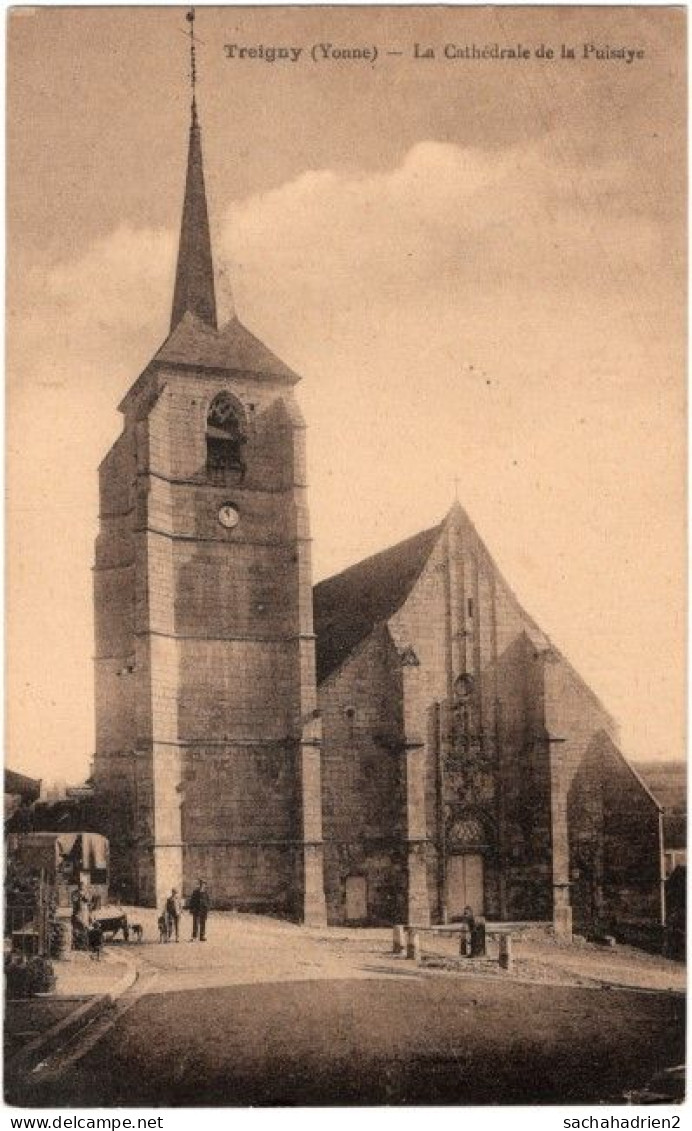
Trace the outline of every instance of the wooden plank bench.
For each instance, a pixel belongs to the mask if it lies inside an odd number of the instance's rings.
[[[407,960],[417,961],[421,958],[420,934],[460,935],[460,954],[469,955],[470,929],[467,923],[456,924],[423,925],[398,925],[393,928],[393,952],[396,956],[404,953]],[[511,970],[513,965],[512,940],[517,930],[510,925],[485,923],[485,938],[497,941],[499,954],[498,963],[501,969]]]

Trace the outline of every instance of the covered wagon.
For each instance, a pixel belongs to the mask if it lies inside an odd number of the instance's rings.
[[[96,906],[107,903],[109,876],[109,843],[107,837],[91,832],[33,832],[14,835],[8,847],[8,855],[18,870],[26,874],[42,875],[45,880],[54,890],[58,905],[64,907],[71,905],[72,892],[76,889],[81,881],[85,882]]]

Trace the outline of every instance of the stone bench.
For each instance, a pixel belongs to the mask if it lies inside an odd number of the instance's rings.
[[[406,960],[419,961],[421,952],[420,934],[458,935],[460,939],[460,953],[465,956],[469,955],[471,930],[466,922],[450,925],[396,925],[393,930],[393,954],[398,955],[405,954]],[[511,971],[513,963],[512,939],[516,932],[511,926],[500,924],[485,924],[485,938],[498,941],[498,963],[501,969]]]

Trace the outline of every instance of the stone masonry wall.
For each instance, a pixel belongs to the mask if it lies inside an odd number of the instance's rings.
[[[404,732],[408,748],[407,765],[406,811],[402,816],[402,831],[408,842],[408,903],[406,921],[424,923],[439,916],[438,850],[439,844],[438,764],[437,736],[434,713],[437,705],[447,697],[451,686],[451,666],[449,612],[449,567],[445,535],[441,534],[428,560],[405,602],[389,620],[389,629],[398,654],[402,656],[411,648],[415,659],[404,670]]]
[[[570,879],[575,929],[587,933],[597,929],[607,930],[617,934],[632,925],[660,925],[662,918],[661,888],[662,872],[658,807],[605,731],[601,730],[594,734],[571,780],[567,798],[570,856]]]
[[[460,676],[472,677],[473,690],[469,700],[471,736],[486,750],[480,765],[495,778],[494,799],[486,786],[474,794],[457,792],[465,776],[447,772],[445,779],[445,809],[467,809],[484,826],[485,913],[495,918],[545,918],[550,912],[550,789],[546,751],[534,741],[543,724],[542,682],[538,654],[546,641],[503,582],[471,524],[458,507],[447,518],[447,534],[440,539],[406,602],[389,623],[398,648],[412,644],[421,666],[412,671],[406,685],[413,728],[425,738],[427,763],[426,817],[428,836],[428,889],[431,911],[436,918],[441,916],[439,870],[438,756],[431,728],[431,712],[436,702],[443,706],[441,742],[451,748],[454,712],[461,710],[455,686]],[[448,842],[447,853],[461,850]]]
[[[441,881],[440,847],[454,812],[468,802],[483,828],[486,913],[496,917],[546,917],[550,912],[550,783],[546,750],[534,740],[543,727],[542,683],[537,649],[546,641],[507,590],[462,512],[454,511],[407,598],[388,623],[400,671],[404,750],[399,796],[403,809],[396,825],[401,851],[409,859],[399,899],[407,898],[406,919],[441,918],[445,895]],[[334,831],[334,810],[341,805],[350,828],[361,803],[353,744],[367,742],[367,735],[349,732],[337,718],[351,699],[356,707],[365,693],[368,698],[383,696],[383,681],[391,668],[374,662],[378,654],[372,643],[361,646],[319,690],[325,737],[325,835],[329,846]],[[455,681],[465,673],[474,679],[475,736],[482,727],[484,748],[497,784],[479,812],[476,797],[455,792],[465,778],[444,769],[453,742]],[[338,884],[328,880],[329,913],[332,919],[340,918],[339,896],[343,897],[343,867]],[[330,786],[336,765],[351,775],[348,786],[336,791]],[[329,876],[334,874],[335,849],[330,846]],[[440,805],[440,772],[445,797]],[[447,843],[446,852],[464,850]],[[384,716],[377,725],[387,728]]]
[[[102,529],[97,555],[130,554],[125,580],[99,579],[96,598],[98,632],[129,657],[129,678],[121,692],[110,669],[97,676],[97,711],[102,753],[99,781],[107,795],[118,759],[134,757],[131,841],[136,841],[137,895],[149,902],[159,902],[171,885],[190,889],[207,870],[217,905],[264,905],[295,912],[303,887],[303,828],[309,826],[318,846],[310,849],[310,887],[317,906],[315,861],[321,833],[312,816],[314,806],[303,790],[315,789],[314,759],[309,747],[299,756],[300,738],[316,707],[308,519],[305,486],[303,423],[291,388],[246,374],[216,375],[173,369],[146,373],[124,400],[125,429],[102,470],[102,497],[115,500],[122,511],[117,529]],[[246,437],[247,474],[209,482],[206,469],[206,416],[211,399],[223,388],[235,397]],[[229,531],[218,523],[219,507],[230,500],[242,514],[238,527]]]
[[[547,747],[537,739],[544,733],[542,694],[542,665],[534,643],[522,629],[499,656],[497,664],[497,681],[499,689],[499,768],[500,790],[498,800],[499,845],[498,850],[500,917],[512,920],[550,919],[552,911],[551,829],[550,818],[550,776]]]
[[[135,680],[136,654],[135,620],[136,608],[134,509],[136,478],[136,453],[134,433],[131,429],[118,439],[99,468],[99,532],[96,542],[93,574],[95,643],[94,663],[95,679],[95,737],[94,778],[95,784],[94,823],[110,840],[111,890],[130,896],[136,889],[137,877],[134,825],[137,793]]]
[[[627,765],[615,743],[616,729],[612,718],[565,660],[555,656],[545,663],[546,730],[553,739],[563,739],[553,747],[556,784],[553,832],[553,870],[556,883],[570,886],[575,927],[588,932],[605,920],[656,919],[660,905],[658,807]]]
[[[545,920],[557,915],[568,926],[571,892],[577,922],[592,922],[596,916],[655,916],[658,903],[658,816],[656,807],[616,751],[614,722],[594,695],[516,601],[463,512],[454,507],[412,591],[388,622],[393,646],[384,664],[375,632],[320,689],[327,762],[324,793],[330,919],[343,921],[344,879],[357,856],[338,858],[339,823],[354,845],[366,835],[368,796],[360,771],[361,753],[373,744],[368,711],[375,704],[376,727],[388,731],[387,713],[382,710],[398,659],[402,700],[398,708],[404,741],[397,797],[402,812],[385,811],[399,853],[392,863],[391,897],[411,922],[444,914],[443,869],[451,853],[474,852],[484,856],[485,913],[494,918]],[[371,886],[373,865],[357,859]],[[386,900],[377,905],[377,916],[386,914]]]
[[[398,664],[403,700],[399,708],[404,744],[398,798],[403,810],[391,825],[399,839],[396,876],[397,902],[406,901],[404,918],[418,922],[442,918],[445,896],[440,853],[444,837],[445,852],[480,851],[484,858],[485,912],[493,917],[547,918],[551,910],[550,774],[547,748],[535,739],[544,733],[541,650],[548,643],[507,589],[466,517],[455,507],[407,599],[388,621],[393,646],[390,663],[382,664],[374,640],[362,645],[319,690],[325,737],[325,832],[329,862],[327,883],[330,920],[342,921],[345,871],[331,843],[342,814],[346,827],[355,831],[363,803],[356,751],[368,746],[367,704],[387,700],[386,683]],[[460,710],[456,687],[460,676],[472,678],[473,690],[469,703],[472,744],[483,750],[479,777],[474,764],[458,773],[455,769],[454,733]],[[477,824],[483,843],[461,846],[451,838],[456,814],[467,817],[465,829]],[[379,711],[377,726],[392,729],[385,712]],[[344,713],[349,705],[356,709],[350,731]]]
[[[403,731],[400,663],[386,629],[382,627],[353,652],[349,659],[317,689],[323,729],[322,803],[325,846],[325,885],[328,919],[332,923],[346,923],[346,888],[349,877],[365,877],[367,884],[367,920],[371,923],[405,920],[406,862],[402,840],[403,800]]]

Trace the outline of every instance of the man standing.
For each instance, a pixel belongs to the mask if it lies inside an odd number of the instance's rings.
[[[192,935],[191,941],[195,941],[199,935],[199,941],[206,941],[205,933],[206,931],[206,922],[210,904],[209,898],[205,882],[199,878],[198,884],[191,895],[188,906],[193,918]]]
[[[172,938],[174,932],[175,935],[175,942],[179,942],[179,922],[182,909],[181,901],[178,895],[177,889],[173,888],[166,901],[165,908],[166,927],[168,939]]]

